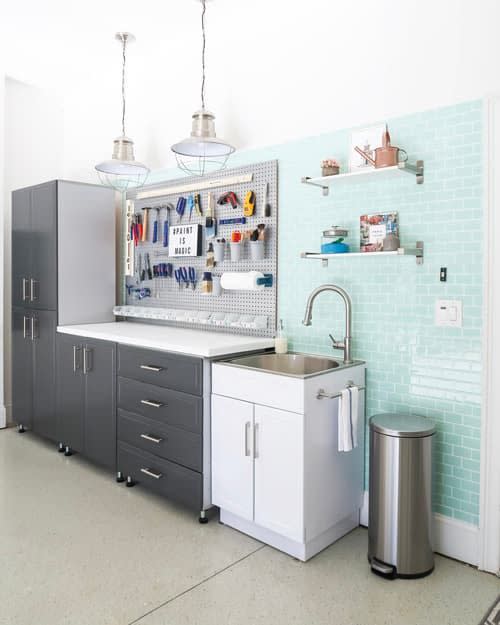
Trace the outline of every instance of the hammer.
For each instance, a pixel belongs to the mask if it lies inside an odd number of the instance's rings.
[[[142,233],[141,240],[143,242],[147,240],[148,221],[149,215],[149,210],[151,210],[151,207],[145,207],[141,210],[145,211],[144,216]]]

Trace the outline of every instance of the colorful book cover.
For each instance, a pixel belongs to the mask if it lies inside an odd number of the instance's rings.
[[[373,252],[382,251],[383,245],[383,241],[387,234],[392,233],[399,237],[399,233],[398,212],[390,212],[377,214],[363,215],[360,218],[360,250],[363,252]]]

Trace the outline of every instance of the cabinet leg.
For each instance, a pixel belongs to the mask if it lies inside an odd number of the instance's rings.
[[[127,476],[126,481],[126,485],[127,487],[131,487],[135,486],[135,482],[133,480],[131,476]]]
[[[116,478],[116,482],[121,483],[125,481],[125,477],[124,477],[122,472],[121,471],[117,471]]]
[[[206,517],[206,513],[203,509],[201,512],[200,510],[199,522],[200,524],[204,524],[208,523],[208,518]]]
[[[68,457],[73,455],[73,452],[69,446],[65,446],[64,451],[64,455]]]
[[[25,427],[21,424],[19,424],[18,427],[18,433],[25,433],[26,431]]]
[[[59,453],[63,453],[65,451],[65,447],[63,443],[61,442],[59,442],[58,445],[58,451]]]

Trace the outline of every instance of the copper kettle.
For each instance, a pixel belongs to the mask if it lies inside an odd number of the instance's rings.
[[[375,158],[357,146],[354,147],[355,151],[368,161],[372,165],[376,168],[392,167],[407,161],[408,156],[405,150],[391,145],[391,140],[387,125],[382,137],[382,146],[375,149]],[[400,157],[400,153],[402,154],[402,158]]]

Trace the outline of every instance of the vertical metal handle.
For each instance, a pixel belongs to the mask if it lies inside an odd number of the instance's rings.
[[[249,439],[249,432],[251,424],[249,420],[248,422],[245,423],[245,452],[244,452],[246,457],[250,456]]]
[[[33,302],[37,299],[36,295],[35,294],[35,284],[38,282],[32,278],[30,280],[30,301]]]
[[[32,318],[31,316],[31,340],[34,341],[37,337],[38,339],[38,331],[36,323],[37,323],[37,318],[33,316]]]
[[[259,458],[258,441],[259,423],[255,423],[254,427],[253,436],[254,457],[255,458]]]
[[[92,349],[84,348],[83,349],[83,373],[85,374],[89,373],[92,369],[92,365],[90,364],[89,366],[89,360],[91,364],[91,358],[87,358],[91,356]]]
[[[25,316],[23,318],[23,338],[26,339],[27,337],[27,323],[29,320],[29,318]]]
[[[80,352],[81,348],[75,345],[73,347],[73,370],[75,374],[79,368],[78,357],[78,353]]]
[[[22,278],[22,301],[26,301],[28,300],[27,287],[28,281],[26,278]]]

